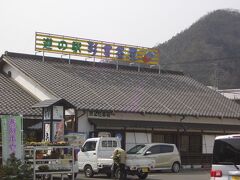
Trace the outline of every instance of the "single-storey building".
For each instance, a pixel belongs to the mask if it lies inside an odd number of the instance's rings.
[[[1,56],[0,67],[1,71],[0,78],[14,85],[18,92],[13,92],[14,96],[7,91],[12,91],[11,86],[7,86],[5,90],[1,92],[0,98],[9,100],[4,103],[0,103],[0,112],[9,107],[16,102],[18,98],[22,98],[22,91],[28,94],[28,98],[27,102],[20,100],[18,106],[25,107],[27,103],[33,105],[37,102],[39,102],[49,99],[63,98],[72,104],[77,108],[66,113],[66,130],[75,132],[84,133],[89,137],[98,136],[117,136],[121,138],[123,148],[128,149],[138,143],[164,142],[176,144],[181,154],[183,164],[210,164],[213,141],[216,135],[234,133],[240,133],[240,106],[236,103],[228,99],[219,93],[209,88],[189,77],[177,72],[160,71],[153,68],[138,68],[138,67],[97,62],[89,62],[76,60],[7,52]],[[27,114],[24,110],[22,114]]]
[[[223,95],[229,99],[230,99],[238,103],[239,105],[240,103],[240,89],[219,89],[216,91]]]

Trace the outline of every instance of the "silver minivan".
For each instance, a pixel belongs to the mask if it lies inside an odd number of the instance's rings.
[[[153,159],[154,161],[155,159],[155,168],[152,170],[171,170],[171,171],[176,173],[179,172],[181,166],[181,162],[179,152],[175,144],[161,143],[152,143],[150,144],[139,144],[134,146],[134,147],[127,151],[128,158],[139,156]]]
[[[231,135],[217,136],[215,139],[213,151],[213,155],[212,166],[210,176],[211,174],[210,180],[240,180],[240,134],[234,134],[236,135]]]

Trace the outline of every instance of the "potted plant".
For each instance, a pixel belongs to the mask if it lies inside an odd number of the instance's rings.
[[[38,169],[40,172],[44,172],[49,171],[49,166],[47,165],[42,165],[38,167]]]

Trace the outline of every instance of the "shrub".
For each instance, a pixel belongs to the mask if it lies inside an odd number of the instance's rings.
[[[0,179],[11,180],[23,180],[32,179],[33,171],[33,170],[29,164],[26,164],[21,161],[21,160],[16,158],[15,155],[16,154],[10,154],[10,156],[7,160],[6,165],[4,165],[1,167],[0,168]]]

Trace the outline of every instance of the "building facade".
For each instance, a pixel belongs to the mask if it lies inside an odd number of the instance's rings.
[[[189,164],[204,165],[210,163],[213,143],[215,136],[223,134],[240,133],[240,108],[238,104],[226,98],[217,92],[203,85],[189,77],[181,73],[173,72],[161,72],[157,69],[142,68],[125,66],[110,64],[91,62],[78,61],[65,59],[38,56],[7,52],[2,56],[0,65],[2,74],[15,83],[33,97],[39,102],[49,99],[59,98],[63,98],[75,106],[76,110],[66,112],[65,123],[67,132],[77,132],[86,134],[88,137],[101,136],[116,136],[121,138],[123,148],[128,149],[139,143],[164,142],[176,144],[180,151],[183,164]]]

